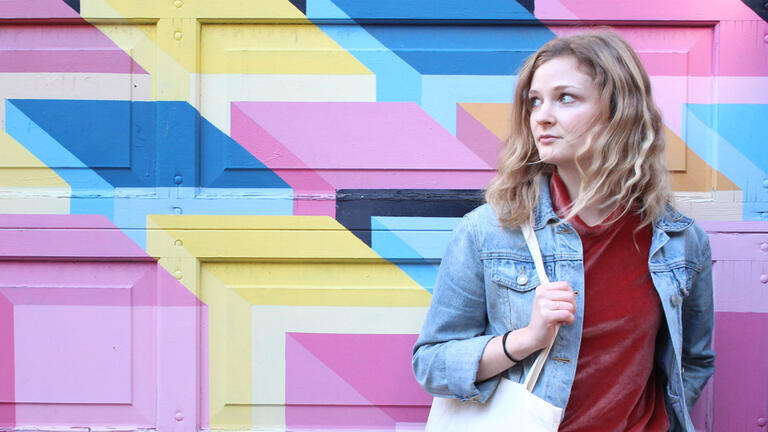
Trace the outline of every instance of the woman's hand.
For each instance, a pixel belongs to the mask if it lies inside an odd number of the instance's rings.
[[[568,282],[553,282],[541,285],[536,288],[531,319],[528,326],[511,332],[506,341],[507,351],[514,359],[521,360],[535,352],[546,347],[554,336],[555,328],[562,324],[572,324],[575,320],[576,307],[575,294]],[[510,361],[503,351],[501,335],[489,340],[480,360],[477,376],[477,382],[485,380],[496,375],[510,367]]]
[[[556,326],[564,324],[572,324],[575,320],[576,308],[575,293],[568,282],[559,281],[540,285],[536,289],[531,319],[525,330],[527,342],[538,350],[546,347],[554,336]]]

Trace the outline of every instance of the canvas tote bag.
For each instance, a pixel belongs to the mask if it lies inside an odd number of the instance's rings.
[[[490,399],[483,404],[469,401],[465,402],[454,398],[434,398],[426,426],[425,432],[492,432],[496,431],[547,432],[557,431],[562,415],[562,408],[557,407],[536,396],[532,392],[556,338],[553,338],[549,345],[540,352],[523,384],[517,383],[502,377],[496,390]],[[549,283],[544,267],[537,239],[530,225],[526,224],[521,227],[529,250],[533,259],[541,283]]]

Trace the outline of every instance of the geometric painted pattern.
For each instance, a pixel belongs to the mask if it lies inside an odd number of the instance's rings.
[[[716,390],[709,388],[694,412],[697,428],[713,417],[714,430],[744,430],[767,416],[760,355],[738,329],[765,327],[763,227],[740,220],[768,220],[768,161],[760,144],[768,139],[762,121],[768,114],[768,58],[763,37],[768,31],[763,5],[745,0],[710,2],[511,1],[392,1],[306,0],[137,2],[125,0],[0,1],[0,212],[0,236],[0,427],[123,427],[181,431],[207,429],[423,429],[430,397],[414,383],[409,352],[424,318],[442,254],[458,218],[478,204],[496,163],[496,152],[505,135],[508,106],[522,60],[552,37],[584,30],[584,23],[610,22],[634,46],[650,75],[655,100],[663,115],[669,146],[667,161],[678,197],[693,216],[711,220],[718,313]],[[756,365],[753,378],[734,365],[741,357]]]

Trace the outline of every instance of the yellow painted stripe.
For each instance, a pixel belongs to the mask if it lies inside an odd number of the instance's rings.
[[[46,188],[59,188],[63,190],[70,191],[69,185],[54,170],[50,168],[3,130],[0,130],[0,164],[0,186],[13,187]]]
[[[122,27],[139,25],[146,36],[152,40],[156,47],[184,69],[184,77],[179,76],[174,64],[166,70],[167,62],[161,55],[157,56],[156,73],[152,72],[153,78],[161,80],[156,88],[158,99],[169,100],[185,100],[191,96],[189,73],[282,74],[371,74],[369,70],[316,26],[308,21],[288,0],[250,1],[231,0],[227,1],[182,0],[168,1],[95,0],[86,2],[81,6],[81,15],[89,21],[102,27],[108,20],[122,20]],[[135,59],[146,69],[152,69],[152,61],[143,53]],[[115,30],[104,27],[106,34],[112,38]],[[220,23],[229,19],[237,19],[240,23]],[[145,28],[148,22],[153,29],[149,31]],[[176,95],[173,99],[168,98],[168,94]]]
[[[136,0],[81,0],[81,15],[86,18],[118,17],[136,20],[159,18],[199,18],[248,20],[246,19],[283,20],[288,19],[306,21],[306,17],[287,0]]]
[[[203,268],[201,272],[201,286],[202,300],[208,305],[209,359],[210,427],[215,428],[237,429],[254,424],[250,407],[253,402],[252,389],[252,367],[251,352],[252,342],[251,307],[244,299],[225,287],[223,283]]]
[[[286,74],[325,74],[332,75],[355,74],[371,74],[371,71],[314,25],[276,24],[204,24],[201,30],[202,49],[201,54],[202,73],[225,73]]]

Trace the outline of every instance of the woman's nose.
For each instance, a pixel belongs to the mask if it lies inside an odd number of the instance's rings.
[[[537,123],[542,124],[550,124],[555,122],[555,118],[553,114],[551,104],[547,102],[542,102],[542,104],[540,105],[533,111],[532,116]]]

